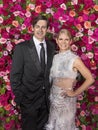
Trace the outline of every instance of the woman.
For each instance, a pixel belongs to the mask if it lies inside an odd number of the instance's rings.
[[[71,47],[70,46],[72,42],[72,40],[71,35],[69,31],[65,29],[61,29],[56,39],[57,44],[59,48],[59,53],[54,56],[52,67],[51,66],[50,79],[52,80],[53,84],[50,94],[50,112],[48,124],[46,126],[46,130],[74,130],[78,129],[75,125],[76,104],[76,102],[77,96],[87,89],[94,81],[93,77],[92,77],[91,73],[78,56],[71,51]],[[78,72],[82,73],[81,74],[85,79],[85,80],[81,86],[77,89],[75,91],[73,90],[74,84],[75,83]]]

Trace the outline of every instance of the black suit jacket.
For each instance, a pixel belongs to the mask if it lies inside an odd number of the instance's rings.
[[[36,105],[38,101],[38,99],[39,101],[42,95],[42,89],[44,85],[45,89],[45,92],[47,100],[48,99],[50,88],[49,78],[50,68],[51,66],[54,53],[54,46],[52,42],[46,41],[47,47],[47,63],[45,73],[45,75],[42,74],[41,69],[40,63],[36,49],[34,43],[35,42],[31,39],[30,41],[26,41],[17,45],[16,46],[14,52],[12,64],[12,67],[10,75],[10,79],[11,85],[13,92],[15,95],[15,101],[17,105],[20,105],[24,100],[24,96],[29,102],[30,100]]]

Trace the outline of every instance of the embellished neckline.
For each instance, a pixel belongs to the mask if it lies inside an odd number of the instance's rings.
[[[67,50],[63,52],[59,52],[58,54],[63,55],[65,55],[71,52],[71,50]]]

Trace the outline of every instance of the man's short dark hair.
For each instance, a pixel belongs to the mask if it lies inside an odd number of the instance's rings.
[[[36,23],[40,20],[45,20],[47,23],[47,29],[49,25],[49,22],[47,18],[45,17],[47,16],[39,15],[38,16],[34,18],[32,24],[33,24],[33,28],[34,27]]]

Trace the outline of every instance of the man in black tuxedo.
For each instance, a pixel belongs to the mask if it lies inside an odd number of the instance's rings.
[[[47,40],[45,38],[47,32],[48,26],[48,21],[45,16],[42,16],[40,15],[34,19],[33,22],[34,35],[33,36],[30,40],[17,44],[15,48],[12,62],[12,66],[10,78],[12,90],[15,95],[15,101],[18,107],[19,106],[20,106],[22,118],[22,130],[44,130],[45,123],[47,122],[48,116],[49,104],[49,100],[48,102],[50,88],[51,86],[49,82],[49,77],[50,69],[52,62],[53,56],[55,51],[54,44]],[[43,64],[41,60],[41,44],[43,44],[44,52],[45,58],[44,56],[44,61],[45,63]],[[42,64],[44,65],[44,69],[43,68]]]

